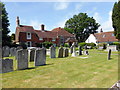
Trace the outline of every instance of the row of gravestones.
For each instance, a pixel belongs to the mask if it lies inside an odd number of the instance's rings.
[[[16,54],[17,64],[17,69],[19,70],[23,69],[27,69],[28,67],[29,60],[28,59],[28,50],[26,49],[20,49],[16,51],[18,52]],[[46,63],[46,49],[44,48],[38,48],[35,50],[34,59],[34,65],[37,66],[45,65]],[[11,59],[4,59],[0,60],[0,73],[4,73],[8,72],[13,71],[13,60]]]

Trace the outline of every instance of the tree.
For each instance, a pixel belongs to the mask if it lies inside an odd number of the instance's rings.
[[[8,35],[10,31],[8,27],[10,24],[9,25],[8,15],[7,17],[8,13],[6,12],[5,5],[4,4],[0,2],[0,7],[2,11],[2,14],[0,15],[0,19],[2,19],[2,29],[1,27],[2,33],[2,46],[8,45],[8,47],[11,43],[11,39],[9,35]]]
[[[114,29],[114,33],[117,39],[120,41],[120,0],[117,4],[117,1],[114,5],[112,12],[112,24]]]
[[[78,15],[74,15],[72,19],[71,17],[70,19],[66,21],[64,29],[73,34],[75,34],[75,36],[78,41],[79,42],[83,42],[88,38],[90,34],[93,34],[97,32],[97,30],[100,25],[101,24],[96,23],[96,20],[92,17],[87,17],[89,16],[85,13],[79,13]]]
[[[15,34],[13,32],[11,35],[11,40],[15,40]]]

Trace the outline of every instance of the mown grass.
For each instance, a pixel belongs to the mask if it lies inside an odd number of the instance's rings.
[[[16,60],[14,60],[14,68],[15,71],[7,73],[3,73],[2,76],[2,82],[3,88],[110,88],[118,79],[118,55],[116,55],[116,51],[111,57],[111,60],[107,60],[107,52],[94,50],[89,50],[90,55],[87,56],[85,55],[75,57],[59,58],[50,59],[48,55],[46,61],[47,65],[43,66],[34,67],[34,63],[32,61],[29,65],[30,69],[22,70],[16,70]],[[100,53],[104,53],[105,54],[100,54]],[[9,57],[12,58],[14,59],[14,57]],[[82,58],[82,57],[86,57],[87,58]]]

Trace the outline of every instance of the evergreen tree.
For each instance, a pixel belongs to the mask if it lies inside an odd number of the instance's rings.
[[[120,0],[117,4],[117,1],[114,5],[112,13],[112,22],[114,30],[114,33],[117,39],[119,39],[120,42]]]
[[[97,30],[100,25],[97,23],[96,24],[96,20],[92,17],[87,17],[89,16],[85,13],[79,13],[78,15],[74,15],[72,19],[71,17],[70,19],[66,21],[64,29],[73,34],[73,32],[75,36],[78,41],[79,42],[83,42],[88,38],[90,34],[93,34],[97,32],[96,30]]]
[[[11,39],[9,35],[8,35],[10,31],[8,27],[10,24],[9,25],[8,15],[7,17],[8,13],[6,11],[5,6],[1,1],[0,3],[0,7],[2,12],[0,16],[0,18],[2,21],[2,29],[1,27],[2,35],[2,46],[6,46],[4,45],[10,46],[11,42]]]

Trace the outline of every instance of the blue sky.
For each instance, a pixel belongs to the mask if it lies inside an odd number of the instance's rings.
[[[65,22],[74,15],[80,13],[87,13],[89,17],[94,17],[99,24],[101,24],[101,27],[98,29],[103,28],[103,31],[111,31],[113,30],[112,25],[111,17],[112,13],[112,9],[114,4],[114,2],[4,2],[6,9],[7,10],[10,23],[10,28],[9,26],[11,33],[9,34],[14,33],[15,33],[16,25],[16,17],[19,16],[20,20],[20,24],[23,25],[30,25],[34,27],[34,29],[38,30],[40,29],[40,25],[43,24],[45,25],[45,29],[47,30],[51,30],[57,27],[64,27]]]

